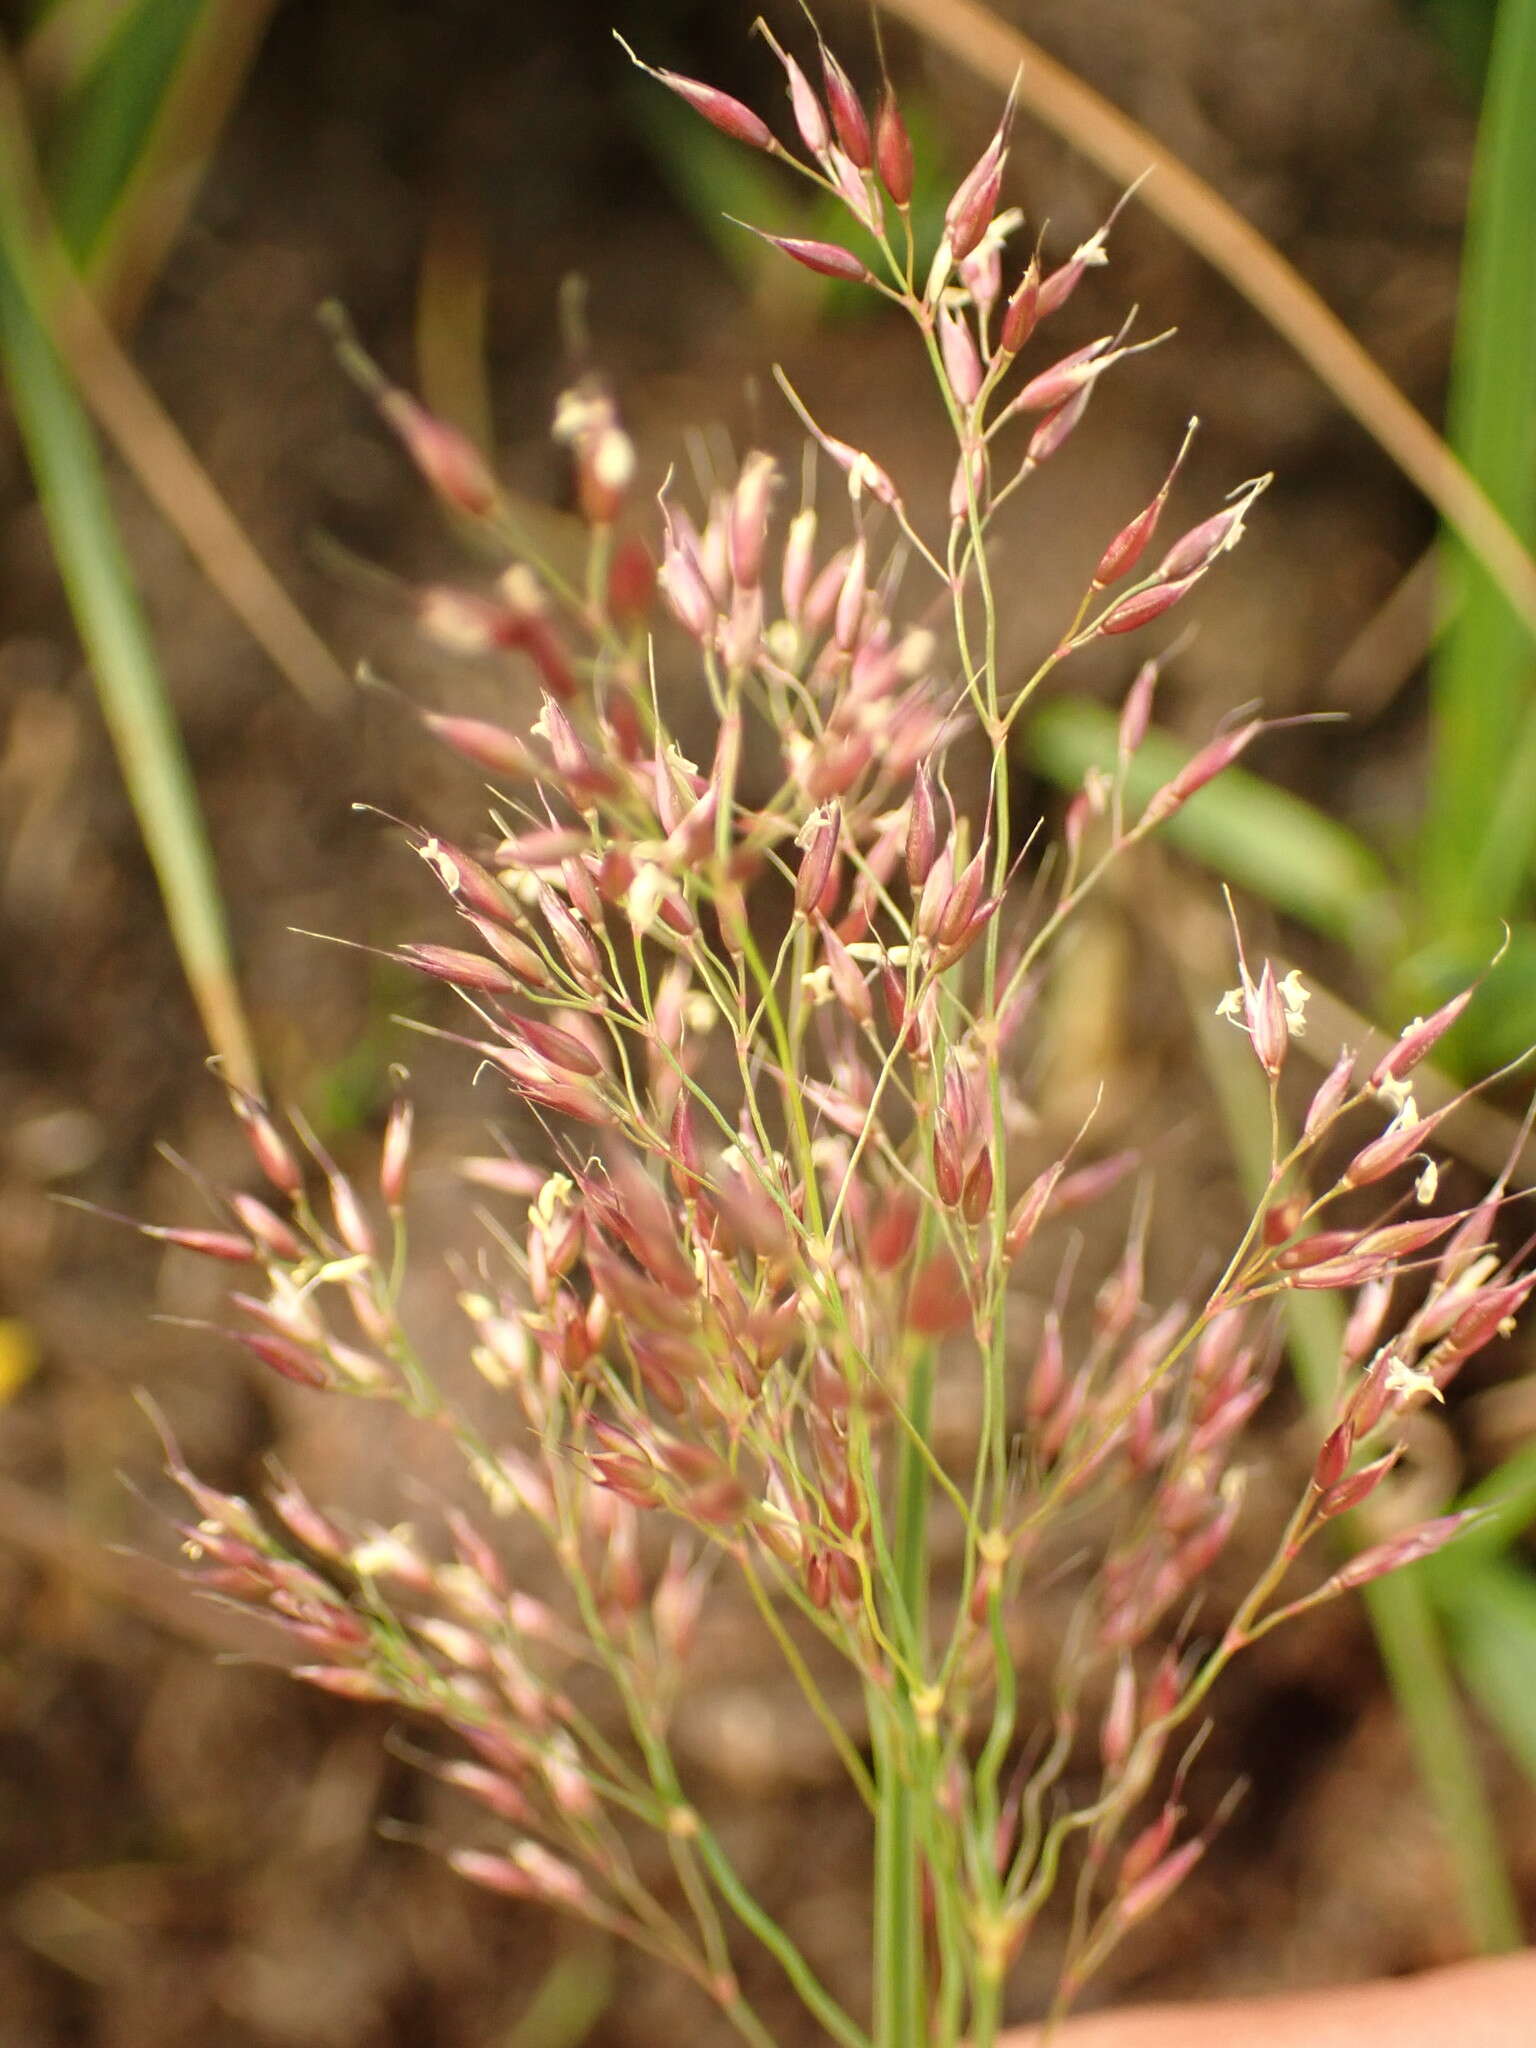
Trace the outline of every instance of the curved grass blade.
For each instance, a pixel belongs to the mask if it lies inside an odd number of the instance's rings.
[[[0,351],[11,396],[80,636],[90,659],[103,711],[161,891],[168,921],[205,1030],[229,1080],[249,1089],[258,1085],[256,1060],[233,969],[220,893],[183,746],[116,528],[96,445],[58,357],[33,315],[6,253],[0,255]]]
[[[1466,540],[1447,534],[1441,555],[1450,616],[1432,667],[1433,746],[1422,860],[1422,885],[1430,931],[1453,930],[1470,918],[1512,912],[1526,891],[1536,842],[1536,808],[1530,794],[1536,767],[1536,636]],[[1454,369],[1448,407],[1450,440],[1469,470],[1527,546],[1536,540],[1536,0],[1501,0],[1490,54],[1469,208]]]

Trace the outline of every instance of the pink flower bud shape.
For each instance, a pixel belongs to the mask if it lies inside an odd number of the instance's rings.
[[[799,626],[814,572],[814,553],[817,528],[817,514],[813,508],[806,507],[797,512],[790,522],[781,565],[781,591],[785,617]]]
[[[1379,1060],[1369,1076],[1369,1086],[1377,1089],[1389,1081],[1401,1081],[1411,1072],[1458,1019],[1472,999],[1476,989],[1466,989],[1451,999],[1426,1020],[1417,1019],[1403,1032],[1394,1046]]]
[[[575,450],[577,501],[584,518],[594,527],[611,526],[622,508],[634,479],[636,455],[632,439],[618,424],[610,424],[591,437],[578,440]]]
[[[148,1238],[227,1263],[250,1264],[256,1260],[256,1248],[248,1237],[232,1232],[192,1227],[138,1225],[140,1234]]]
[[[728,672],[737,674],[751,667],[757,660],[763,649],[763,601],[761,588],[736,590],[719,634],[720,652]]]
[[[1144,740],[1149,727],[1153,697],[1159,677],[1158,664],[1153,660],[1142,664],[1125,699],[1118,726],[1117,749],[1121,759],[1128,760],[1135,754]]]
[[[1471,1509],[1432,1519],[1414,1529],[1364,1551],[1349,1561],[1327,1581],[1325,1591],[1340,1592],[1356,1589],[1403,1567],[1435,1554],[1471,1523],[1482,1519],[1483,1510]]]
[[[1244,1005],[1249,1036],[1262,1069],[1272,1081],[1279,1077],[1289,1046],[1289,1033],[1285,1006],[1270,962],[1266,959],[1257,985],[1245,990]]]
[[[572,976],[591,993],[600,993],[604,986],[603,959],[589,933],[548,885],[541,882],[538,886],[538,903],[555,944]]]
[[[429,943],[406,946],[390,956],[401,964],[456,987],[488,993],[510,993],[520,986],[518,979],[499,963],[466,950]]]
[[[263,1202],[251,1195],[241,1192],[231,1196],[231,1206],[238,1220],[254,1242],[269,1257],[281,1263],[297,1263],[304,1257],[304,1246],[288,1224]]]
[[[1355,1439],[1355,1424],[1351,1418],[1347,1417],[1326,1436],[1315,1461],[1311,1481],[1313,1489],[1324,1494],[1343,1477],[1353,1451]]]
[[[867,587],[868,549],[864,536],[860,535],[850,556],[837,599],[833,620],[833,635],[837,646],[845,652],[850,651],[857,643],[862,625]]]
[[[261,1332],[231,1331],[231,1335],[262,1364],[281,1378],[313,1390],[324,1390],[330,1386],[330,1377],[322,1359],[298,1343],[278,1335]]]
[[[979,1227],[990,1213],[994,1189],[994,1173],[990,1147],[983,1145],[966,1175],[960,1199],[960,1207],[963,1220],[973,1228]]]
[[[1061,448],[1084,416],[1093,390],[1092,383],[1085,385],[1068,401],[1046,417],[1032,436],[1026,451],[1026,465],[1032,467],[1042,464]]]
[[[1352,1090],[1355,1056],[1351,1049],[1344,1047],[1330,1071],[1313,1096],[1304,1121],[1304,1136],[1310,1139],[1328,1126]]]
[[[949,493],[948,510],[952,520],[960,522],[968,520],[973,504],[979,514],[984,512],[988,502],[987,478],[988,474],[986,448],[979,443],[962,450],[957,462]]]
[[[1397,1170],[1418,1154],[1423,1145],[1453,1107],[1459,1106],[1453,1102],[1425,1117],[1411,1120],[1400,1117],[1379,1137],[1360,1150],[1341,1176],[1341,1187],[1358,1187],[1372,1184]]]
[[[928,1256],[914,1274],[906,1304],[906,1325],[917,1335],[942,1336],[972,1326],[972,1309],[965,1278],[953,1254],[946,1248],[941,1248]]]
[[[732,577],[738,589],[756,589],[760,583],[770,507],[779,472],[772,456],[755,450],[745,458],[731,502],[728,526],[729,553]]]
[[[390,390],[380,400],[380,411],[433,491],[451,508],[473,518],[483,518],[496,508],[499,496],[496,482],[477,446],[457,428],[431,414],[404,391]]]
[[[1136,1882],[1125,1887],[1112,1909],[1114,1919],[1121,1925],[1130,1925],[1148,1917],[1160,1908],[1195,1867],[1205,1852],[1206,1844],[1202,1838],[1195,1838],[1165,1857]]]
[[[893,1271],[905,1261],[915,1242],[921,1215],[921,1204],[915,1192],[903,1186],[895,1186],[884,1192],[877,1201],[863,1246],[864,1252],[875,1271],[884,1273]]]
[[[804,847],[804,855],[796,876],[795,893],[796,908],[802,916],[809,916],[822,907],[822,900],[833,871],[841,836],[841,807],[835,801],[814,813],[796,841]]]
[[[1067,355],[1030,380],[1010,403],[1009,413],[1054,411],[1089,385],[1109,365],[1102,359],[1113,337],[1102,336]]]
[[[1116,635],[1131,632],[1158,619],[1180,602],[1199,578],[1196,574],[1179,581],[1155,585],[1122,599],[1109,609],[1093,628],[1101,635]]]
[[[948,838],[933,859],[923,883],[914,918],[916,931],[921,938],[933,940],[954,883],[954,851],[952,838]]]
[[[416,624],[433,645],[460,656],[491,652],[498,647],[514,647],[518,641],[518,618],[503,605],[469,590],[454,590],[445,584],[436,584],[416,597]]]
[[[946,376],[952,393],[960,407],[967,409],[974,403],[983,383],[983,365],[970,327],[961,312],[947,304],[941,304],[937,316],[938,339]]]
[[[799,64],[791,54],[783,50],[769,36],[769,40],[785,71],[791,108],[796,127],[806,147],[814,156],[822,157],[832,140],[826,113]]]
[[[802,626],[810,634],[822,634],[830,625],[845,581],[852,554],[852,549],[846,546],[836,550],[811,581],[802,606]]]
[[[878,194],[871,191],[869,183],[842,149],[835,144],[827,152],[826,167],[843,201],[857,222],[871,234],[877,236],[881,233],[883,222]]]
[[[709,84],[675,72],[643,63],[621,36],[616,38],[637,66],[681,98],[720,132],[747,145],[777,154],[779,147],[771,132],[759,116],[737,99]]]
[[[963,1159],[961,1143],[951,1118],[942,1110],[936,1116],[931,1150],[935,1189],[941,1202],[949,1209],[959,1205],[963,1182]]]
[[[1342,1357],[1347,1364],[1356,1364],[1370,1353],[1378,1338],[1390,1303],[1393,1290],[1393,1277],[1388,1274],[1371,1279],[1360,1289],[1346,1324],[1342,1347]]]
[[[937,845],[937,823],[933,775],[930,764],[924,762],[918,766],[908,807],[908,822],[905,851],[906,867],[909,883],[914,890],[922,889],[934,865]]]
[[[857,1025],[864,1026],[873,1022],[873,1004],[869,989],[857,962],[824,919],[818,919],[818,929],[821,941],[823,961],[828,970],[836,1000]]]
[[[1100,1734],[1100,1756],[1106,1773],[1113,1775],[1122,1770],[1128,1758],[1137,1727],[1136,1675],[1129,1659],[1122,1657],[1118,1662]]]
[[[656,585],[656,565],[645,542],[631,534],[617,543],[608,574],[607,603],[610,616],[620,625],[637,624],[649,615]]]
[[[716,603],[692,554],[675,546],[670,537],[658,575],[658,583],[674,615],[691,637],[704,646],[712,645],[718,621]]]
[[[1009,1259],[1016,1258],[1030,1241],[1047,1210],[1050,1200],[1063,1171],[1062,1163],[1057,1162],[1042,1172],[1020,1198],[1009,1214],[1004,1237],[1004,1252]]]
[[[1242,537],[1245,518],[1255,499],[1267,486],[1270,480],[1266,475],[1245,487],[1238,501],[1195,527],[1174,544],[1159,566],[1158,575],[1171,582],[1203,572],[1222,554],[1234,547]]]
[[[1145,821],[1160,822],[1173,815],[1195,794],[1235,761],[1264,727],[1265,721],[1255,718],[1214,740],[1192,757],[1171,781],[1152,796],[1143,815]]]
[[[403,1205],[409,1175],[415,1107],[408,1097],[397,1095],[391,1107],[381,1147],[379,1182],[381,1195],[391,1211],[398,1211]]]
[[[1032,1422],[1039,1424],[1056,1409],[1066,1386],[1065,1356],[1058,1315],[1052,1310],[1047,1313],[1025,1397],[1025,1413]]]
[[[953,194],[945,213],[945,229],[950,250],[956,262],[961,261],[975,249],[996,213],[1012,115],[1011,100],[996,132],[978,160]]]
[[[1093,580],[1095,588],[1103,588],[1127,575],[1133,569],[1153,537],[1164,506],[1193,438],[1196,423],[1192,421],[1177,455],[1155,497],[1111,542],[1101,558]]]
[[[1318,1504],[1318,1515],[1326,1520],[1355,1509],[1371,1496],[1399,1461],[1406,1446],[1399,1445],[1356,1472],[1340,1478],[1325,1491]]]
[[[433,735],[465,759],[498,775],[527,777],[534,773],[536,764],[525,743],[506,729],[482,720],[425,712],[421,721]]]
[[[246,1133],[258,1166],[269,1182],[281,1194],[293,1198],[302,1192],[304,1184],[303,1174],[291,1150],[279,1134],[264,1104],[256,1096],[232,1087],[229,1091],[231,1104]]]
[[[1032,256],[1024,275],[1011,294],[1004,312],[999,339],[1000,352],[1007,357],[1015,356],[1028,342],[1037,323],[1040,282],[1038,255],[1038,251]]]
[[[871,272],[859,258],[843,246],[819,240],[776,235],[749,226],[748,230],[802,266],[818,274],[866,284],[874,282]]]
[[[941,909],[933,935],[940,946],[952,946],[967,932],[980,905],[985,884],[990,851],[985,842],[956,879]]]
[[[825,45],[821,44],[819,48],[828,105],[839,143],[855,167],[861,171],[869,170],[873,161],[871,134],[865,111],[844,69]]]
[[[914,160],[911,139],[900,112],[893,90],[887,85],[882,93],[876,119],[874,146],[875,161],[881,181],[893,202],[903,210],[909,205],[914,185]]]
[[[1001,293],[1002,271],[1002,255],[1001,236],[996,232],[989,232],[973,252],[959,266],[961,282],[981,317],[989,317]]]

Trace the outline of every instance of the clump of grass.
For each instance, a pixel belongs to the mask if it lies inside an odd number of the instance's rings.
[[[833,487],[790,508],[777,462],[753,450],[693,508],[668,488],[653,553],[628,528],[635,456],[611,393],[591,378],[561,396],[554,431],[571,452],[588,553],[576,582],[534,557],[481,456],[346,345],[347,357],[435,490],[509,556],[494,587],[423,592],[420,626],[461,653],[519,649],[541,683],[542,710],[527,731],[434,714],[435,732],[494,781],[493,829],[473,848],[407,833],[463,922],[462,945],[412,944],[399,957],[464,998],[463,1046],[516,1105],[503,1150],[465,1170],[522,1206],[517,1228],[488,1234],[462,1297],[474,1362],[499,1396],[494,1424],[477,1427],[439,1388],[401,1309],[413,1119],[402,1100],[385,1131],[374,1198],[250,1094],[234,1093],[266,1191],[232,1191],[218,1227],[155,1234],[257,1272],[232,1335],[268,1369],[323,1396],[391,1402],[454,1442],[485,1512],[447,1511],[441,1547],[353,1523],[281,1482],[261,1508],[203,1486],[169,1446],[197,1578],[283,1621],[315,1686],[405,1710],[446,1737],[434,1767],[481,1812],[447,1856],[473,1882],[574,1914],[682,1971],[749,2042],[771,2040],[732,1965],[732,1923],[768,1947],[827,2036],[851,2048],[994,2042],[1010,1966],[1054,1900],[1065,1905],[1055,2016],[1206,1853],[1179,1790],[1218,1681],[1236,1656],[1284,1620],[1441,1548],[1465,1517],[1395,1527],[1337,1571],[1312,1565],[1313,1543],[1342,1514],[1389,1498],[1406,1414],[1443,1390],[1525,1303],[1536,1274],[1492,1248],[1504,1191],[1442,1214],[1411,1078],[1468,998],[1415,1023],[1372,1065],[1342,1056],[1285,1142],[1278,1098],[1306,987],[1242,956],[1224,1004],[1269,1092],[1271,1145],[1259,1201],[1227,1245],[1188,1244],[1185,1299],[1148,1299],[1144,1194],[1109,1270],[1077,1288],[1069,1233],[1141,1164],[1079,1140],[1041,1157],[1024,1080],[1036,1006],[1063,930],[1117,862],[1248,750],[1266,721],[1239,721],[1148,791],[1138,778],[1158,669],[1143,663],[1121,708],[1115,764],[1077,789],[1051,847],[1013,817],[1005,742],[1024,705],[1082,648],[1146,628],[1189,599],[1240,538],[1263,478],[1167,541],[1182,449],[1150,504],[1105,528],[1102,553],[1035,676],[1010,689],[999,666],[994,518],[1078,429],[1098,383],[1146,346],[1121,330],[1050,361],[1050,320],[1106,259],[1107,224],[1060,265],[1008,261],[1018,217],[999,208],[1009,113],[950,199],[937,249],[915,246],[912,149],[889,88],[872,115],[824,48],[817,83],[783,50],[794,148],[742,103],[697,80],[653,74],[726,135],[782,160],[843,205],[879,258],[828,241],[776,238],[785,259],[873,290],[910,319],[957,446],[947,507],[914,507],[880,459],[799,412]],[[871,1814],[874,1942],[866,2007],[848,2011],[748,1890],[682,1776],[669,1739],[704,1604],[732,1576],[782,1652]],[[1297,1290],[1343,1293],[1351,1307],[1311,1474],[1255,1580],[1221,1626],[1202,1622],[1199,1592],[1243,1511],[1242,1429],[1270,1387],[1280,1306]],[[1067,1573],[1075,1603],[1044,1711],[1020,1701],[1013,1623],[1044,1576]],[[544,1538],[562,1591],[546,1601],[514,1585],[492,1532],[503,1517]],[[817,1638],[858,1680],[865,1723],[845,1728],[812,1672]],[[976,816],[952,799],[946,755],[979,734],[988,774]],[[968,1384],[979,1422],[963,1455],[934,1425],[939,1382]],[[682,673],[703,679],[710,743],[687,752],[674,727]],[[674,1869],[665,1894],[640,1881],[627,1844],[651,1828]],[[1021,1279],[1050,1307],[1020,1342]],[[1064,1564],[1085,1527],[1104,1531],[1099,1555]],[[1411,1272],[1416,1306],[1394,1318],[1393,1285]]]

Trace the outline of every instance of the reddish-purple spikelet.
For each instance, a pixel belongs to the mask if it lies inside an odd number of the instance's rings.
[[[1029,465],[1038,466],[1059,451],[1084,416],[1094,388],[1090,383],[1084,385],[1074,396],[1044,419],[1032,435],[1026,451],[1026,460]]]
[[[432,734],[466,759],[499,775],[533,776],[536,765],[527,745],[518,737],[500,726],[478,719],[424,712],[421,720]]]
[[[1329,1519],[1350,1511],[1364,1503],[1384,1480],[1402,1457],[1405,1446],[1399,1445],[1354,1473],[1340,1478],[1324,1490],[1317,1509],[1320,1518]]]
[[[809,916],[822,906],[822,900],[832,875],[841,837],[841,807],[834,801],[815,813],[800,838],[804,853],[796,878],[795,891],[796,908],[802,916]]]
[[[1115,1919],[1128,1926],[1147,1917],[1159,1908],[1193,1869],[1205,1853],[1206,1842],[1197,1836],[1153,1865],[1147,1873],[1122,1891],[1113,1909]]]
[[[1109,365],[1100,359],[1109,347],[1112,337],[1102,336],[1071,353],[1027,382],[1010,403],[1009,412],[1053,412],[1092,382]]]
[[[710,84],[670,70],[643,63],[620,37],[615,36],[635,64],[680,97],[714,127],[733,139],[769,152],[778,152],[778,145],[771,131],[756,113],[739,100]]]
[[[1128,759],[1136,753],[1143,741],[1149,728],[1153,697],[1159,677],[1157,662],[1147,661],[1141,666],[1124,701],[1117,731],[1117,750],[1122,759]]]
[[[875,126],[875,159],[881,180],[889,196],[899,208],[905,209],[910,202],[914,181],[914,162],[911,140],[892,89],[888,84],[882,92]]]
[[[1420,1152],[1424,1142],[1457,1104],[1447,1105],[1423,1118],[1410,1114],[1403,1115],[1380,1136],[1361,1149],[1345,1169],[1341,1179],[1341,1186],[1358,1187],[1372,1184],[1397,1170]]]
[[[1181,600],[1199,579],[1193,575],[1180,581],[1154,585],[1120,600],[1098,621],[1095,631],[1105,635],[1115,635],[1136,630],[1162,616]]]
[[[264,1365],[280,1377],[313,1390],[329,1388],[330,1377],[323,1361],[313,1352],[291,1340],[274,1334],[236,1330],[228,1333]]]
[[[1448,1544],[1467,1526],[1482,1519],[1485,1510],[1469,1509],[1432,1519],[1411,1530],[1361,1552],[1349,1561],[1327,1581],[1326,1591],[1341,1592],[1356,1589],[1399,1569],[1433,1555]]]
[[[950,250],[955,262],[965,259],[978,245],[996,213],[1012,115],[1011,99],[998,128],[981,156],[956,189],[945,211],[945,229]]]
[[[749,226],[751,232],[804,267],[819,274],[865,284],[875,281],[865,264],[850,251],[839,245],[817,240],[777,235]]]
[[[1304,1119],[1303,1134],[1310,1139],[1330,1123],[1352,1090],[1355,1059],[1353,1051],[1347,1047],[1342,1049],[1329,1073],[1313,1095]]]
[[[137,1225],[140,1234],[153,1240],[228,1263],[252,1263],[256,1257],[256,1248],[248,1237],[231,1232],[192,1227]]]
[[[1460,992],[1426,1019],[1417,1019],[1403,1031],[1398,1040],[1378,1062],[1371,1072],[1368,1085],[1377,1089],[1388,1081],[1399,1082],[1411,1072],[1460,1017],[1476,993],[1475,987]]]
[[[483,518],[496,508],[499,495],[496,483],[479,449],[462,431],[427,411],[406,392],[391,388],[379,400],[380,413],[396,433],[423,477],[446,504],[470,517]]]
[[[1150,502],[1111,542],[1102,555],[1093,580],[1095,586],[1102,588],[1130,573],[1151,541],[1170,491],[1182,465],[1193,437],[1195,423],[1191,422],[1190,428],[1159,490]]]
[[[1143,815],[1145,820],[1159,822],[1174,814],[1192,796],[1236,761],[1265,725],[1265,720],[1254,718],[1209,743],[1194,756],[1175,777],[1152,796]]]
[[[791,54],[781,48],[769,37],[769,41],[784,68],[792,112],[798,132],[806,146],[815,156],[821,157],[830,145],[831,135],[826,113],[810,84],[802,68]]]
[[[390,1211],[398,1211],[403,1204],[409,1177],[414,1121],[414,1105],[407,1096],[397,1095],[392,1103],[380,1150],[379,1185],[381,1195]]]
[[[932,1336],[945,1335],[970,1326],[972,1318],[970,1296],[961,1270],[951,1251],[941,1248],[927,1258],[914,1274],[907,1299],[906,1318],[908,1327],[917,1334]]]
[[[963,408],[972,405],[980,391],[984,375],[982,361],[969,325],[962,314],[950,306],[940,304],[937,321],[939,344],[947,378],[954,397]]]
[[[869,170],[873,161],[870,128],[862,103],[843,67],[823,42],[819,48],[828,106],[839,143],[854,166],[861,171]]]
[[[1033,255],[1023,277],[1010,295],[1004,313],[999,335],[999,347],[1002,354],[1010,357],[1018,353],[1030,339],[1038,320],[1040,281],[1038,255]]]

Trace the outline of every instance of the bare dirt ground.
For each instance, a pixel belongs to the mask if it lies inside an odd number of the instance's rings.
[[[372,1420],[249,1376],[214,1338],[149,1319],[217,1315],[209,1273],[52,1202],[62,1192],[163,1221],[191,1216],[196,1199],[154,1150],[163,1139],[217,1180],[249,1173],[212,1082],[56,579],[15,436],[0,422],[0,976],[0,1300],[39,1360],[0,1415],[0,2048],[525,2048],[567,2036],[517,2030],[554,1957],[615,1986],[592,2043],[642,2048],[677,2031],[712,2042],[710,2015],[650,1971],[468,1890],[418,1847],[379,1836],[381,1816],[432,1832],[449,1819],[374,1718],[212,1653],[221,1623],[157,1567],[123,1561],[113,1545],[170,1558],[155,1447],[134,1395],[149,1388],[205,1474],[249,1490],[274,1452],[326,1497],[388,1521],[412,1512]],[[526,678],[459,667],[415,645],[405,602],[338,571],[318,534],[414,583],[453,568],[456,546],[328,351],[312,310],[336,295],[382,362],[408,382],[421,252],[446,213],[478,220],[488,251],[492,385],[504,471],[534,497],[562,493],[546,423],[562,374],[555,303],[567,272],[586,273],[593,344],[620,392],[653,490],[692,420],[793,447],[765,371],[779,357],[835,432],[874,451],[918,502],[948,487],[941,423],[902,334],[880,322],[813,328],[795,295],[750,296],[667,186],[606,27],[615,18],[658,59],[750,92],[772,88],[742,11],[710,0],[565,5],[304,0],[280,9],[245,98],[133,344],[142,367],[330,646],[428,702],[479,709],[526,696]],[[1272,748],[1264,768],[1377,824],[1411,796],[1415,698],[1338,682],[1335,665],[1429,537],[1425,511],[1298,366],[1171,236],[1131,209],[1093,304],[1069,311],[1064,348],[1140,305],[1181,334],[1100,405],[1013,545],[1011,645],[1049,631],[1050,603],[1154,485],[1191,411],[1206,421],[1183,501],[1199,507],[1259,469],[1279,472],[1249,543],[1202,597],[1199,635],[1174,669],[1167,714],[1197,734],[1238,701],[1354,709],[1347,735],[1301,733]],[[1214,178],[1291,255],[1414,398],[1433,410],[1446,369],[1471,121],[1438,47],[1389,2],[1040,0],[1023,25]],[[398,700],[366,690],[327,722],[276,679],[124,477],[119,500],[207,809],[273,1092],[305,1105],[345,1156],[376,1134],[409,989],[294,927],[385,943],[443,932],[418,867],[353,800],[467,833],[479,813],[474,778],[426,747]],[[1110,1992],[1230,1990],[1412,1967],[1454,1952],[1446,1873],[1358,1614],[1334,1610],[1254,1657],[1201,1764],[1197,1804],[1245,1774],[1253,1791],[1198,1878],[1115,1962]],[[681,1738],[696,1785],[762,1891],[833,1981],[855,1995],[865,1920],[861,1818],[742,1615],[717,1617]],[[1144,915],[1131,901],[1110,913],[1098,1032],[1134,1132],[1138,1100],[1199,1120],[1203,1096]],[[421,1239],[446,1254],[466,1227],[438,1170],[487,1114],[450,1060],[411,1049],[427,1130]],[[1064,252],[1096,224],[1114,195],[1026,123],[1010,193]],[[963,169],[992,119],[975,86],[894,37],[894,62]],[[1173,1214],[1219,1229],[1235,1202],[1212,1135],[1174,1159]],[[1296,1459],[1282,1400],[1265,1430],[1251,1544]],[[766,1966],[746,1966],[784,2043],[812,2040]],[[449,1344],[448,1281],[425,1274],[418,1312]],[[1046,1958],[1019,1974],[1020,2018],[1046,1982]],[[1185,1242],[1165,1231],[1158,1254],[1171,1293]],[[842,40],[872,78],[858,18]]]

